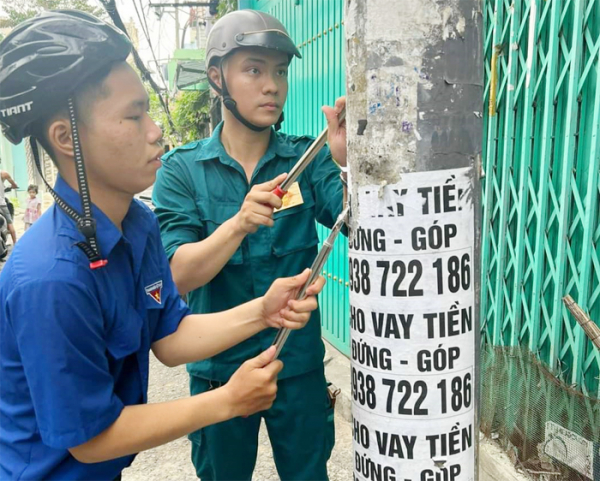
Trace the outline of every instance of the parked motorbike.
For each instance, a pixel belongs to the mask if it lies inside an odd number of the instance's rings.
[[[5,202],[10,213],[12,218],[14,219],[14,214],[15,212],[13,203],[11,202],[9,198],[5,197]],[[6,186],[4,190],[5,194],[11,191],[12,189],[12,187],[10,186]]]
[[[8,254],[8,244],[7,240],[10,233],[8,229],[8,222],[6,218],[0,213],[0,262],[3,262],[6,258]],[[9,211],[12,217],[14,218],[14,207],[8,198],[5,197],[6,204]],[[10,191],[12,187],[5,187],[5,193]]]

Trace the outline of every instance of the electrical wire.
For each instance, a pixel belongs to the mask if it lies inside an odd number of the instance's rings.
[[[133,0],[133,4],[139,21],[143,32],[145,36],[149,46],[152,57],[156,66],[156,69],[163,84],[163,88],[168,89],[168,84],[165,79],[158,63],[156,55],[150,38],[148,26],[146,21],[145,16],[141,15],[137,5],[137,0]],[[140,0],[140,8],[143,12],[143,5]]]
[[[135,0],[132,1],[134,2],[132,2],[136,12],[136,14],[138,18],[142,32],[148,41],[149,41],[149,32],[145,27],[144,23],[142,23],[141,17],[139,12],[138,9],[137,4]]]
[[[159,61],[161,56],[161,47],[163,43],[162,40],[164,39],[166,40],[166,44],[170,46],[174,44],[173,38],[169,35],[168,30],[165,32],[163,29],[163,18],[165,13],[169,16],[169,12],[164,11],[162,15],[158,18],[159,28],[158,43],[157,48]],[[150,4],[147,4],[144,12],[146,17],[150,16],[150,8],[151,10]],[[169,61],[170,57],[162,60]],[[170,48],[167,48],[167,51],[170,51]]]
[[[140,71],[143,77],[150,85],[157,95],[160,102],[167,116],[171,129],[175,132],[177,131],[170,113],[167,103],[161,94],[161,90],[154,80],[138,53],[134,45],[132,48],[132,53],[135,64]],[[115,0],[100,0],[101,3],[110,17],[115,26],[125,32],[126,32],[126,28],[116,6]]]

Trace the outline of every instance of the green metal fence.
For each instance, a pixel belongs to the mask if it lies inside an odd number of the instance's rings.
[[[303,58],[293,60],[290,68],[289,77],[290,88],[285,110],[285,121],[281,127],[284,132],[297,135],[317,135],[326,125],[321,109],[322,104],[333,105],[335,99],[345,93],[345,65],[343,49],[344,42],[343,23],[344,0],[240,0],[239,7],[264,11],[278,18],[286,27],[299,48]],[[347,276],[347,240],[340,237],[323,271],[328,281],[320,299],[324,337],[343,353],[349,355],[349,312]],[[319,235],[322,240],[327,236],[329,230],[319,226]]]
[[[482,5],[485,25],[486,97],[484,164],[485,169],[482,262],[482,342],[498,346],[519,346],[528,348],[561,380],[591,397],[600,397],[600,355],[564,307],[561,297],[569,293],[596,322],[600,322],[600,227],[598,214],[600,199],[600,0],[483,0]],[[494,116],[489,113],[490,92],[496,95]]]

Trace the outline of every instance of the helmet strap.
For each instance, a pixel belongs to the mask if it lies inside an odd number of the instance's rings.
[[[261,127],[253,124],[243,117],[239,111],[237,107],[237,103],[230,95],[227,86],[222,65],[222,61],[219,67],[220,67],[222,90],[223,105],[230,111],[231,111],[235,118],[241,122],[245,126],[251,130],[257,132],[262,132],[270,127]]]
[[[57,204],[75,223],[79,231],[85,236],[86,240],[76,244],[85,254],[88,258],[90,262],[90,267],[94,269],[105,266],[108,262],[102,259],[98,246],[96,235],[96,220],[92,217],[91,200],[84,163],[83,156],[80,145],[73,99],[69,97],[68,106],[75,156],[76,172],[79,192],[81,200],[83,217],[61,198],[51,187],[45,179],[39,156],[38,147],[35,137],[30,137],[30,144],[33,154],[36,166],[40,174],[45,185]]]
[[[234,116],[239,121],[245,126],[251,130],[257,132],[261,132],[270,128],[269,126],[263,127],[258,126],[250,122],[242,116],[237,107],[237,103],[230,95],[227,86],[221,61],[219,68],[220,68],[222,89],[220,88],[209,78],[209,82],[212,86],[222,98],[223,104]],[[277,132],[279,130],[283,121],[283,111],[280,117],[274,127]]]
[[[277,122],[274,126],[275,131],[279,131],[281,128],[281,124],[283,123],[284,119],[284,115],[283,110]]]

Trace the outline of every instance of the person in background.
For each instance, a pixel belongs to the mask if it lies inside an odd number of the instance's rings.
[[[13,189],[18,189],[18,185],[16,183],[12,178],[8,172],[4,171],[0,171],[0,215],[3,215],[7,221],[7,226],[13,242],[13,246],[16,244],[17,238],[16,232],[14,227],[13,220],[12,216],[8,208],[5,196],[5,189],[4,182],[7,180]]]
[[[30,184],[28,188],[29,199],[27,200],[26,209],[24,217],[25,230],[28,230],[34,222],[40,218],[42,213],[42,204],[39,198],[37,197],[38,193],[38,186],[34,184]]]

